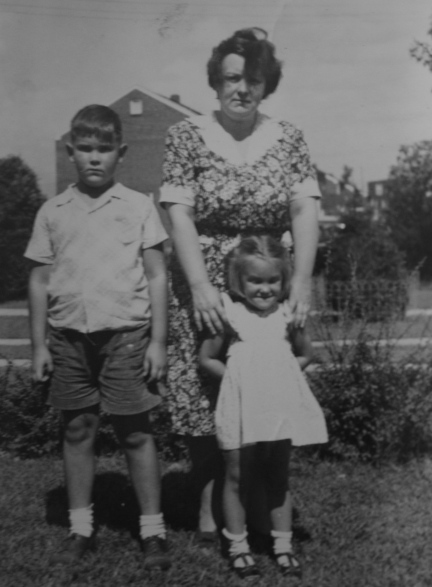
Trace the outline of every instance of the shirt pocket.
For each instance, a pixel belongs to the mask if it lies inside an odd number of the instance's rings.
[[[114,222],[113,231],[113,235],[118,240],[125,245],[142,241],[141,223],[139,219],[124,217],[117,217]]]

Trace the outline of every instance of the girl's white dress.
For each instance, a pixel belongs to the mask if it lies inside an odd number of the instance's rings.
[[[223,450],[232,450],[251,443],[289,439],[296,446],[327,442],[328,438],[323,412],[311,391],[287,340],[287,328],[293,317],[287,304],[279,304],[276,311],[265,317],[251,311],[242,302],[233,302],[227,294],[222,294],[228,321],[234,333],[234,338],[229,348],[225,374],[222,380],[216,410],[216,428],[219,445]]]

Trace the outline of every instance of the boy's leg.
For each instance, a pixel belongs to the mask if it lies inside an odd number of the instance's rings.
[[[165,526],[161,509],[161,488],[159,464],[156,448],[147,411],[136,415],[120,416],[112,416],[114,426],[120,443],[124,451],[133,487],[137,498],[141,513],[140,520],[140,534],[144,556],[144,567],[150,569],[156,568],[167,569],[171,564],[167,551]]]
[[[92,494],[95,472],[95,463],[94,446],[99,420],[98,405],[80,410],[68,410],[63,412],[64,431],[63,448],[64,467],[69,507],[70,535],[61,549],[51,557],[51,563],[73,563],[78,561],[90,550],[94,549],[94,533],[92,499]]]
[[[136,415],[120,416],[111,415],[113,424],[121,446],[124,451],[132,483],[142,515],[160,514],[160,474],[158,457],[147,412],[144,412]]]
[[[80,410],[68,410],[63,412],[64,431],[63,452],[65,475],[70,510],[89,507],[92,502],[92,492],[95,474],[95,459],[94,446],[99,420],[99,412],[98,405]]]

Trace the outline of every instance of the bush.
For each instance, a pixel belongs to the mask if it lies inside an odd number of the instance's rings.
[[[61,420],[58,411],[47,406],[47,386],[32,386],[29,373],[10,366],[0,374],[0,445],[3,449],[14,453],[21,457],[32,458],[53,454],[60,454],[62,429]],[[156,409],[153,415],[153,423],[158,451],[161,459],[167,462],[174,462],[185,458],[186,449],[181,440],[170,434],[170,419],[167,413],[162,409]],[[119,450],[119,445],[111,424],[109,414],[101,413],[100,424],[98,432],[96,450],[100,453],[111,453]]]
[[[318,449],[321,457],[378,462],[386,459],[404,459],[430,452],[432,448],[432,365],[424,367],[395,363],[388,359],[387,351],[380,353],[376,344],[362,335],[353,348],[342,347],[333,350],[332,359],[328,365],[309,374],[311,386],[324,411],[329,431],[329,443]],[[45,405],[46,395],[43,390],[31,388],[28,374],[9,367],[0,377],[0,447],[21,457],[32,458],[60,453],[61,423],[58,412]],[[166,412],[160,410],[155,413],[154,428],[160,459],[166,462],[175,462],[185,459],[188,451],[182,441],[170,435],[170,420]],[[107,453],[118,451],[119,447],[108,416],[102,413],[97,443],[98,453]]]
[[[385,459],[402,459],[430,452],[432,447],[432,363],[418,347],[413,347],[409,353],[400,351],[398,344],[406,335],[413,324],[384,321],[372,324],[367,319],[353,320],[351,311],[340,313],[337,323],[331,315],[322,312],[318,320],[313,323],[314,337],[324,342],[319,358],[323,364],[309,374],[311,386],[325,413],[329,432],[329,443],[319,451],[323,456],[366,461],[379,461]],[[431,325],[423,322],[414,326],[417,336],[421,335],[418,326],[426,333]]]
[[[403,317],[408,301],[408,278],[401,280],[388,280],[384,279],[341,281],[335,281],[327,280],[325,285],[327,305],[333,310],[339,313],[347,313],[353,318],[363,318],[371,321],[386,320],[395,317]]]
[[[29,268],[27,261],[22,257],[31,234],[34,219],[37,211],[44,200],[38,186],[35,174],[19,157],[11,156],[0,160],[0,301],[23,298],[26,292]]]
[[[424,370],[416,366],[406,367],[390,363],[370,364],[358,362],[348,366],[340,365],[314,373],[311,377],[311,385],[324,411],[329,431],[329,443],[321,449],[321,455],[345,459],[377,462],[386,459],[402,460],[429,452],[432,448],[432,395],[430,391],[432,383],[432,369]]]
[[[335,234],[328,246],[325,272],[327,301],[328,306],[338,312],[349,312],[353,318],[366,318],[370,320],[383,320],[404,312],[408,301],[408,274],[405,267],[404,257],[383,226],[373,223],[366,214],[353,213],[345,217],[344,229]]]

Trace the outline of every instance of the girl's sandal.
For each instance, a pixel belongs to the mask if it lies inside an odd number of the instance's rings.
[[[229,558],[231,567],[240,579],[247,579],[257,577],[261,575],[259,570],[250,553],[238,553],[240,554],[232,555]],[[235,565],[242,560],[243,564],[242,566]]]
[[[301,577],[302,571],[300,563],[296,556],[291,552],[283,552],[276,555],[276,562],[281,573],[285,576],[290,576]]]

